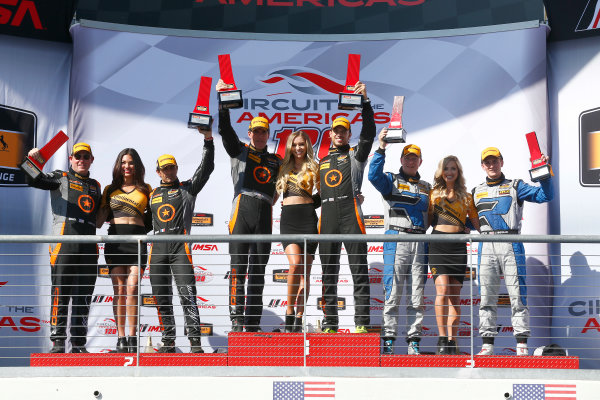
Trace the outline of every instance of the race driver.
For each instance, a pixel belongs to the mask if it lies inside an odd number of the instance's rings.
[[[50,338],[53,343],[50,353],[64,353],[67,336],[67,323],[69,302],[71,302],[71,317],[70,326],[72,353],[88,353],[85,347],[90,304],[96,280],[98,252],[96,243],[84,243],[64,242],[50,245],[51,281],[51,295]],[[51,204],[53,216],[52,233],[56,235],[94,235],[96,231],[96,214],[100,204],[101,190],[100,184],[89,176],[89,170],[94,158],[89,144],[80,142],[74,145],[69,160],[70,167],[67,172],[58,170],[48,174],[42,173],[33,181],[28,182],[30,186],[51,191]],[[38,149],[34,148],[28,152],[28,156],[43,162]]]
[[[159,323],[163,329],[161,353],[175,353],[176,330],[172,302],[172,274],[175,280],[185,318],[185,331],[190,341],[192,353],[203,353],[201,342],[200,319],[196,299],[195,277],[189,243],[177,242],[153,242],[148,258],[150,268],[150,279],[153,294],[156,298]],[[208,180],[214,168],[214,147],[212,131],[198,130],[204,137],[204,145],[201,163],[190,180],[180,182],[177,177],[178,166],[174,157],[166,153],[157,159],[157,173],[161,180],[160,185],[150,194],[150,206],[152,214],[154,235],[181,235],[190,233],[196,197]]]
[[[427,277],[427,266],[425,242],[401,242],[384,242],[384,269],[383,278],[385,301],[383,312],[383,325],[384,354],[393,354],[393,343],[395,339],[398,322],[398,310],[401,303],[403,287],[406,286],[407,309],[406,307],[408,355],[420,355],[419,344],[421,338],[424,307],[424,289]],[[398,174],[383,172],[386,144],[387,128],[383,128],[379,135],[379,146],[370,163],[368,179],[382,195],[384,204],[385,234],[424,234],[428,226],[429,195],[431,190],[431,185],[420,178],[418,170],[422,162],[421,149],[413,144],[405,145],[400,158],[401,167]]]
[[[276,181],[281,163],[280,157],[267,151],[267,143],[270,133],[268,120],[263,117],[256,117],[251,120],[248,130],[250,141],[249,145],[240,141],[232,126],[228,109],[220,109],[219,114],[219,130],[226,151],[231,159],[231,172],[234,188],[233,206],[229,224],[229,233],[233,235],[252,234],[272,234],[272,206],[276,200]],[[248,332],[259,332],[263,306],[264,272],[270,255],[271,243],[265,242],[252,243],[244,242],[232,242],[229,246],[231,261],[231,268],[229,274],[229,307],[232,326],[232,332],[241,332],[244,328]],[[220,79],[216,86],[217,92],[228,87]],[[247,273],[248,285],[246,293],[244,289]]]
[[[365,83],[357,82],[354,93],[363,95],[362,126],[357,146],[351,147],[349,143],[352,134],[349,120],[344,117],[338,117],[333,121],[330,132],[331,146],[328,153],[320,162],[320,171],[322,210],[319,228],[319,234],[366,234],[360,204],[362,200],[361,189],[364,171],[376,133],[373,108],[367,96]],[[322,328],[324,333],[336,333],[339,327],[337,287],[340,265],[341,242],[320,242],[319,253],[321,259],[323,283],[322,291],[324,319]],[[354,283],[353,291],[354,295],[355,313],[354,320],[357,333],[367,333],[367,327],[370,322],[370,292],[367,257],[367,243],[344,242]]]
[[[526,267],[523,243],[483,242],[479,245],[478,275],[481,298],[479,316],[479,331],[483,341],[482,349],[477,355],[494,355],[494,339],[498,332],[497,321],[497,305],[501,274],[503,274],[511,305],[511,321],[517,344],[516,353],[520,356],[528,355],[527,339],[530,335],[529,312],[527,307],[526,278]],[[488,147],[481,153],[481,166],[487,176],[485,182],[475,187],[472,192],[481,227],[481,234],[520,234],[524,201],[539,203],[550,202],[554,196],[551,178],[543,179],[540,186],[533,186],[525,183],[521,180],[507,180],[501,170],[504,164],[503,158],[498,148]],[[549,158],[542,154],[542,161],[547,162]]]

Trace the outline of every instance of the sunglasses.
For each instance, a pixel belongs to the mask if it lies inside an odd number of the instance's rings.
[[[76,154],[72,156],[77,160],[82,160],[80,159],[89,160],[91,159],[91,155],[89,154]]]

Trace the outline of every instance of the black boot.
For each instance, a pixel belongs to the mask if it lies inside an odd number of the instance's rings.
[[[295,316],[295,314],[291,313],[293,314],[286,314],[285,317],[285,328],[284,332],[287,333],[289,333],[294,332]]]
[[[65,353],[65,344],[64,340],[57,340],[53,342],[53,346],[49,353]]]
[[[116,348],[116,353],[128,353],[129,351],[126,337],[118,337]]]
[[[453,355],[458,355],[459,353],[459,352],[456,341],[454,340],[448,340],[447,346],[448,352],[448,354]]]
[[[192,353],[204,353],[204,351],[201,346],[201,339],[198,337],[193,337],[195,338],[190,338],[191,352]]]
[[[440,337],[438,339],[436,355],[448,355],[448,338],[446,337]]]
[[[128,336],[127,339],[128,352],[131,353],[137,353],[137,347],[138,345],[137,340],[137,336]]]
[[[232,320],[232,327],[231,332],[243,332],[243,319],[239,318],[236,318]]]
[[[72,343],[72,346],[71,353],[76,354],[87,354],[90,352],[86,350],[85,344]]]
[[[295,319],[294,328],[293,332],[295,332],[299,333],[303,332],[303,317],[301,316],[296,316]]]

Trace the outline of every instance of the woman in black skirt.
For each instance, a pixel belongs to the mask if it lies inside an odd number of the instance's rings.
[[[110,220],[109,235],[145,235],[151,228],[151,217],[148,211],[148,199],[152,188],[144,182],[145,169],[140,157],[136,150],[132,148],[126,148],[119,153],[113,168],[113,182],[104,189],[100,210],[98,214],[98,228],[107,220]],[[105,258],[108,266],[114,290],[113,309],[118,335],[116,352],[137,352],[137,333],[138,317],[137,313],[138,273],[143,273],[147,260],[146,242],[141,244],[141,271],[138,270],[138,243],[106,243],[104,252]],[[129,325],[129,336],[125,337],[126,321]]]
[[[466,271],[467,258],[466,243],[462,242],[430,242],[429,247],[429,262],[436,289],[435,312],[439,335],[437,354],[459,354],[456,338],[460,317],[460,294]],[[453,156],[447,156],[439,162],[434,178],[433,190],[430,197],[429,220],[433,228],[432,234],[462,234],[467,232],[465,225],[468,217],[475,229],[479,230],[479,224],[477,211],[474,206],[472,195],[467,192],[462,167],[457,157]]]
[[[318,234],[316,210],[320,206],[319,189],[319,176],[318,165],[315,161],[311,142],[307,134],[302,131],[296,131],[291,134],[287,141],[285,154],[277,181],[277,190],[283,197],[280,225],[280,234]],[[283,243],[283,245],[289,264],[287,296],[288,300],[285,321],[285,332],[301,332],[304,312],[304,298],[309,296],[310,273],[317,245],[316,241],[307,243],[306,260],[304,256],[304,242]],[[306,280],[304,268],[306,264]],[[313,195],[314,190],[317,194]]]

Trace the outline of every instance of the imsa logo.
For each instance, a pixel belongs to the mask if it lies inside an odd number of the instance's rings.
[[[338,305],[337,303],[338,310],[345,310],[346,308],[346,301],[344,297],[338,297]],[[317,300],[317,309],[321,311],[324,304],[322,297],[318,297]]]
[[[277,269],[273,271],[273,282],[276,283],[287,283],[287,281],[288,269]]]

